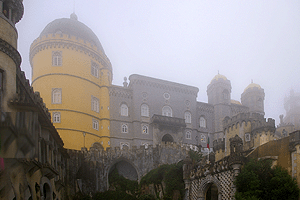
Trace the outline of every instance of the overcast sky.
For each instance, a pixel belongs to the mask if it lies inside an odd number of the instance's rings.
[[[210,0],[75,0],[75,11],[79,20],[91,28],[98,37],[113,67],[113,84],[122,85],[124,76],[139,74],[170,81],[199,87],[198,101],[207,102],[207,86],[215,75],[219,72],[231,81],[232,89],[231,98],[240,101],[241,94],[252,81],[260,85],[265,90],[265,108],[266,118],[270,117],[276,119],[276,124],[280,123],[278,115],[285,114],[283,106],[285,96],[289,95],[289,91],[293,88],[296,92],[300,92],[300,0],[268,0],[264,1],[260,0],[243,1],[239,0],[216,1]],[[25,9],[23,19],[16,25],[19,33],[18,49],[23,59],[21,67],[31,81],[31,68],[29,62],[29,49],[32,42],[36,39],[47,24],[58,18],[68,18],[74,9],[74,0],[24,0]]]

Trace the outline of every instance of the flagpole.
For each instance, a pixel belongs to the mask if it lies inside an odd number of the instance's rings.
[[[208,136],[207,144],[208,152],[208,165],[209,163],[209,155],[210,151],[209,142],[209,133]]]

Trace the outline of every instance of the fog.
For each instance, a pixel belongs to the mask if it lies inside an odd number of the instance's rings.
[[[231,81],[232,89],[231,98],[240,101],[241,94],[252,81],[260,85],[265,90],[265,117],[273,117],[278,125],[280,114],[285,114],[283,106],[285,96],[289,95],[291,88],[300,93],[300,55],[300,1],[291,0],[281,1],[270,0],[266,1],[256,0],[248,1],[232,0],[226,1],[172,0],[150,0],[146,1],[134,0],[127,1],[123,0],[75,0],[75,7],[73,0],[24,0],[25,13],[22,20],[17,24],[17,28],[19,36],[18,49],[23,59],[21,67],[28,79],[31,79],[31,69],[29,61],[29,49],[31,44],[39,35],[47,24],[58,18],[69,18],[70,14],[75,10],[79,20],[91,28],[98,37],[113,67],[113,84],[122,85],[124,76],[139,74],[170,81],[199,87],[198,101],[207,102],[206,89],[211,80],[218,72],[226,77]]]

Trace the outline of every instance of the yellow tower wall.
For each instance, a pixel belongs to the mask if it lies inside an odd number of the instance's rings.
[[[61,122],[54,124],[64,142],[66,148],[79,150],[83,147],[91,147],[93,143],[98,142],[105,148],[110,146],[110,130],[109,92],[108,88],[111,84],[112,74],[111,65],[108,59],[102,51],[98,51],[96,47],[87,42],[72,36],[61,34],[51,34],[41,37],[35,40],[31,46],[31,64],[33,73],[32,78],[32,85],[35,91],[39,92],[50,112],[60,112],[61,116]],[[52,104],[52,89],[61,87],[62,95],[62,100],[61,104]],[[52,51],[62,51],[62,66],[52,66]],[[99,112],[93,111],[91,106],[92,96],[99,99]],[[96,63],[99,67],[99,74],[98,78],[91,74],[91,66],[92,62]],[[93,129],[93,119],[98,120],[99,124],[98,130]]]

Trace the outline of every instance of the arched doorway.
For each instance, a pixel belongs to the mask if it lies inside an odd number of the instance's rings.
[[[206,192],[205,199],[208,200],[218,200],[218,189],[216,185],[212,183],[211,184],[210,183]]]
[[[109,173],[109,177],[112,175],[116,175],[117,172],[118,174],[118,175],[122,176],[127,179],[131,180],[138,181],[138,173],[135,167],[130,163],[125,160],[121,160],[117,162],[110,168]]]
[[[162,142],[166,143],[167,142],[174,142],[174,141],[173,137],[169,134],[165,134],[162,138]]]
[[[43,186],[43,191],[44,199],[46,200],[50,200],[51,198],[51,190],[49,185],[47,184],[49,183],[45,183]]]

